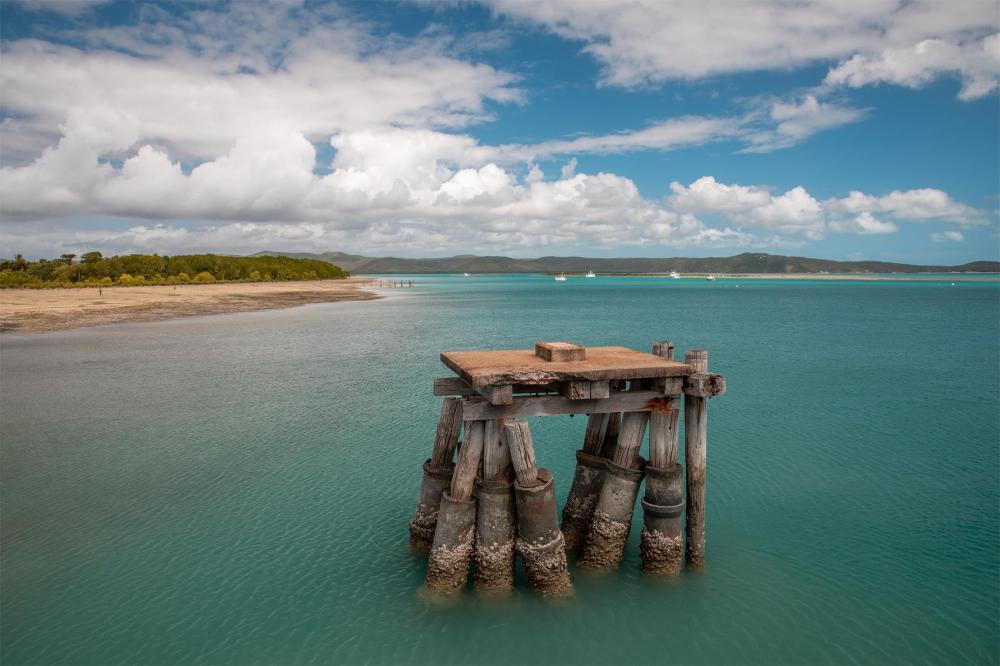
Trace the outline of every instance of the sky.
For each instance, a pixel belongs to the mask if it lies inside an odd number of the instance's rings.
[[[144,253],[327,251],[414,257],[472,253],[526,257],[566,254],[615,257],[723,256],[749,251],[851,260],[868,259],[947,265],[1000,257],[1000,6],[994,0],[733,2],[650,0],[488,0],[452,2],[119,2],[112,0],[0,0],[0,256],[54,257],[67,252]]]

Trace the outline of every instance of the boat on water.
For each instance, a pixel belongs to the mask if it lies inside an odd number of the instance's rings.
[[[564,273],[554,277],[555,281],[565,281],[568,279],[567,278]]]
[[[471,275],[470,273],[466,272],[462,274],[464,275],[462,276],[466,277],[470,277]]]
[[[597,276],[596,275],[592,270],[590,270],[586,273],[585,277],[589,278],[593,278]]]
[[[680,274],[673,270],[669,272],[669,278],[674,279],[678,279],[681,277]]]
[[[706,279],[709,281],[713,281],[716,279],[714,275],[708,275]]]

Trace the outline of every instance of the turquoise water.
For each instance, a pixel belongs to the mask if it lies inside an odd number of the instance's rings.
[[[317,305],[282,311],[194,318],[0,339],[2,582],[0,634],[3,664],[250,664],[254,663],[487,664],[692,664],[999,663],[1000,513],[998,285],[985,283],[719,281],[624,278],[572,279],[563,285],[538,276],[415,276],[416,288],[388,290],[381,301]],[[709,427],[708,569],[666,584],[647,581],[638,570],[638,522],[621,570],[601,578],[574,571],[577,595],[570,603],[546,603],[521,590],[506,602],[485,601],[468,592],[454,607],[427,606],[415,593],[423,579],[424,561],[406,552],[407,530],[440,404],[430,393],[431,378],[447,374],[436,356],[443,350],[528,346],[537,340],[558,339],[646,348],[663,338],[710,349],[710,367],[727,375],[729,392],[711,403]],[[585,418],[532,419],[538,458],[555,474],[559,499],[565,499]]]

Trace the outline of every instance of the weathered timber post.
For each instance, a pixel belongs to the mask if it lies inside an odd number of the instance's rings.
[[[643,570],[652,573],[674,575],[680,572],[684,557],[683,540],[681,521],[684,508],[682,467],[678,463],[678,433],[679,410],[674,407],[674,401],[669,398],[664,408],[650,413],[649,440],[650,453],[646,473],[645,496],[642,501],[644,520],[640,548]],[[670,340],[654,343],[653,354],[669,359],[673,359],[674,347]]]
[[[427,551],[431,547],[437,522],[442,493],[448,489],[452,477],[453,465],[452,461],[462,425],[462,407],[460,398],[447,398],[443,401],[431,458],[424,462],[424,473],[417,507],[414,516],[409,525],[411,547],[420,551]]]
[[[476,513],[476,501],[471,497],[476,474],[483,449],[485,425],[483,421],[465,422],[465,439],[452,477],[450,490],[442,494],[437,524],[429,557],[426,582],[429,589],[444,592],[455,591],[466,585],[475,537]]]
[[[600,455],[609,459],[613,458],[617,445],[621,421],[621,413],[615,412],[610,414],[602,445],[601,446]],[[624,390],[625,383],[624,380],[611,380],[610,385],[610,391],[619,391]]]
[[[606,461],[606,472],[600,495],[594,512],[580,564],[592,568],[614,568],[620,563],[629,535],[635,502],[643,478],[645,462],[638,454],[649,417],[647,412],[628,412],[623,415],[618,440],[618,446],[612,459]]]
[[[686,523],[686,561],[689,566],[703,566],[705,559],[705,509],[707,458],[707,433],[708,397],[698,397],[685,393],[684,403],[685,409],[685,451],[687,502]],[[693,368],[696,373],[708,373],[708,355],[706,350],[697,349],[688,351],[685,355],[685,362]]]
[[[504,423],[502,432],[508,444],[516,476],[515,488],[518,527],[517,550],[523,561],[528,584],[534,591],[550,596],[569,596],[572,592],[572,584],[569,575],[563,537],[558,527],[554,481],[547,469],[537,469],[529,425],[524,420],[511,420]]]
[[[606,459],[599,455],[611,417],[618,414],[589,414],[582,450],[576,450],[577,463],[572,484],[563,511],[561,529],[564,537],[566,550],[571,551],[582,548],[586,538],[604,479],[606,468]]]
[[[497,420],[486,421],[483,456],[483,478],[477,480],[478,498],[474,560],[475,564],[474,584],[478,591],[511,591],[514,581],[515,514],[511,476],[512,462],[506,438],[501,436],[501,422]]]

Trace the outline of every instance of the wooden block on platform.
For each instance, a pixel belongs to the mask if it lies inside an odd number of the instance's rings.
[[[476,391],[485,398],[493,405],[507,405],[511,404],[513,396],[513,386],[509,384],[504,385],[495,385],[476,388]]]
[[[567,342],[542,342],[535,345],[535,355],[538,357],[550,362],[584,361],[586,357],[586,350],[582,346]]]

